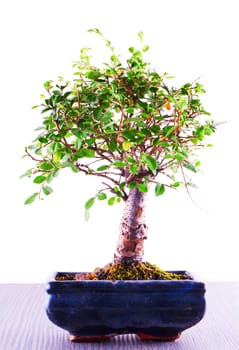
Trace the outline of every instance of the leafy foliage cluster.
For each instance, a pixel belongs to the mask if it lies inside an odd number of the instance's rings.
[[[85,207],[87,212],[96,199],[107,200],[110,206],[116,201],[127,200],[129,191],[137,186],[141,192],[147,192],[149,183],[155,183],[155,195],[163,195],[166,186],[176,188],[181,185],[188,186],[184,172],[185,168],[196,173],[200,162],[194,157],[194,151],[205,146],[204,138],[216,130],[199,97],[206,92],[200,82],[187,83],[178,88],[171,87],[166,83],[170,77],[167,73],[160,74],[143,59],[144,52],[148,51],[149,47],[143,44],[142,33],[139,34],[142,49],[129,48],[130,56],[123,65],[110,43],[97,28],[90,31],[99,35],[104,41],[110,52],[110,59],[100,67],[92,66],[88,49],[81,49],[80,60],[74,63],[74,78],[71,83],[60,77],[56,83],[50,80],[43,84],[47,93],[41,104],[32,108],[40,107],[43,115],[43,124],[37,129],[39,133],[31,145],[25,148],[25,154],[35,162],[35,166],[27,171],[23,176],[33,177],[33,182],[40,185],[39,191],[28,197],[25,203],[30,205],[38,196],[41,198],[52,193],[51,181],[65,168],[70,168],[73,172],[96,176],[102,179],[102,188],[86,202]],[[178,173],[183,174],[183,181],[176,178]],[[158,175],[163,175],[160,182],[156,181]]]

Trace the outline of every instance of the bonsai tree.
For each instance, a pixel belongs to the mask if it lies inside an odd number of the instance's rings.
[[[123,64],[111,44],[98,29],[89,30],[99,35],[104,41],[110,52],[109,61],[98,67],[92,65],[88,49],[84,48],[81,51],[80,60],[74,63],[74,78],[72,82],[65,81],[61,76],[56,83],[49,79],[44,85],[46,93],[41,104],[32,108],[40,107],[44,123],[36,130],[39,132],[32,144],[25,149],[25,153],[36,165],[23,175],[33,178],[33,182],[39,185],[39,190],[26,199],[25,204],[31,204],[35,199],[50,195],[53,191],[51,184],[57,175],[65,168],[70,168],[73,172],[98,177],[103,185],[85,202],[85,218],[89,219],[89,211],[96,200],[107,201],[109,205],[122,201],[126,204],[120,225],[119,239],[114,258],[114,264],[143,261],[144,241],[147,237],[147,224],[145,220],[146,197],[152,186],[156,196],[162,196],[167,188],[177,190],[181,185],[188,191],[189,183],[187,177],[188,170],[196,173],[200,164],[196,151],[208,145],[203,141],[216,130],[209,113],[204,109],[200,97],[205,91],[202,85],[197,81],[177,87],[171,87],[168,82],[171,77],[166,73],[160,74],[145,61],[143,55],[150,48],[143,44],[143,32],[138,33],[141,43],[141,49],[130,47],[128,59]]]

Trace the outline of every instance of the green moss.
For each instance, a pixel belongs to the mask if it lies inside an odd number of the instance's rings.
[[[93,273],[79,274],[76,275],[76,279],[93,280],[171,280],[190,279],[189,275],[170,273],[165,271],[153,264],[146,262],[125,261],[119,264],[115,264],[111,263],[102,268],[96,268]]]

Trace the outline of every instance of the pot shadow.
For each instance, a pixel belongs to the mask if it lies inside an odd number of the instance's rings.
[[[182,337],[175,341],[171,342],[146,341],[142,341],[137,335],[131,334],[127,334],[125,335],[121,335],[113,337],[109,340],[101,342],[87,342],[77,343],[71,342],[64,334],[64,339],[60,346],[54,350],[66,350],[64,349],[73,350],[129,350],[133,349],[144,350],[185,350],[186,343],[184,342]]]

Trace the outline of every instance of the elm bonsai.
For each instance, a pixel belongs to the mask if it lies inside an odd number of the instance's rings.
[[[74,172],[97,177],[102,180],[102,187],[85,202],[85,217],[88,221],[90,209],[96,200],[105,201],[110,205],[122,201],[126,204],[120,225],[119,239],[113,262],[107,267],[124,266],[125,274],[117,272],[119,278],[127,278],[129,271],[135,269],[135,275],[139,264],[149,270],[151,278],[163,278],[161,270],[148,263],[143,263],[144,242],[147,237],[147,224],[145,218],[146,201],[150,186],[154,188],[155,196],[162,196],[167,188],[176,190],[182,186],[188,191],[187,171],[197,172],[200,164],[197,155],[197,151],[207,146],[206,140],[216,129],[209,112],[204,109],[200,96],[205,93],[204,87],[197,80],[191,83],[186,83],[179,87],[171,87],[168,82],[171,77],[167,73],[159,74],[143,57],[149,47],[143,43],[143,32],[138,33],[142,48],[129,47],[129,59],[122,63],[111,44],[98,29],[89,30],[100,36],[109,50],[109,61],[98,67],[92,65],[88,48],[82,48],[79,61],[73,63],[74,75],[72,82],[66,81],[60,76],[57,82],[49,80],[44,83],[46,93],[41,104],[32,108],[40,107],[43,118],[42,125],[36,129],[39,133],[31,145],[25,148],[25,155],[35,163],[34,167],[26,171],[24,176],[33,177],[33,182],[39,185],[39,190],[26,199],[25,204],[29,204],[38,198],[50,195],[53,191],[51,184],[58,174],[65,168],[69,168]],[[105,278],[104,269],[99,269],[88,278]]]

